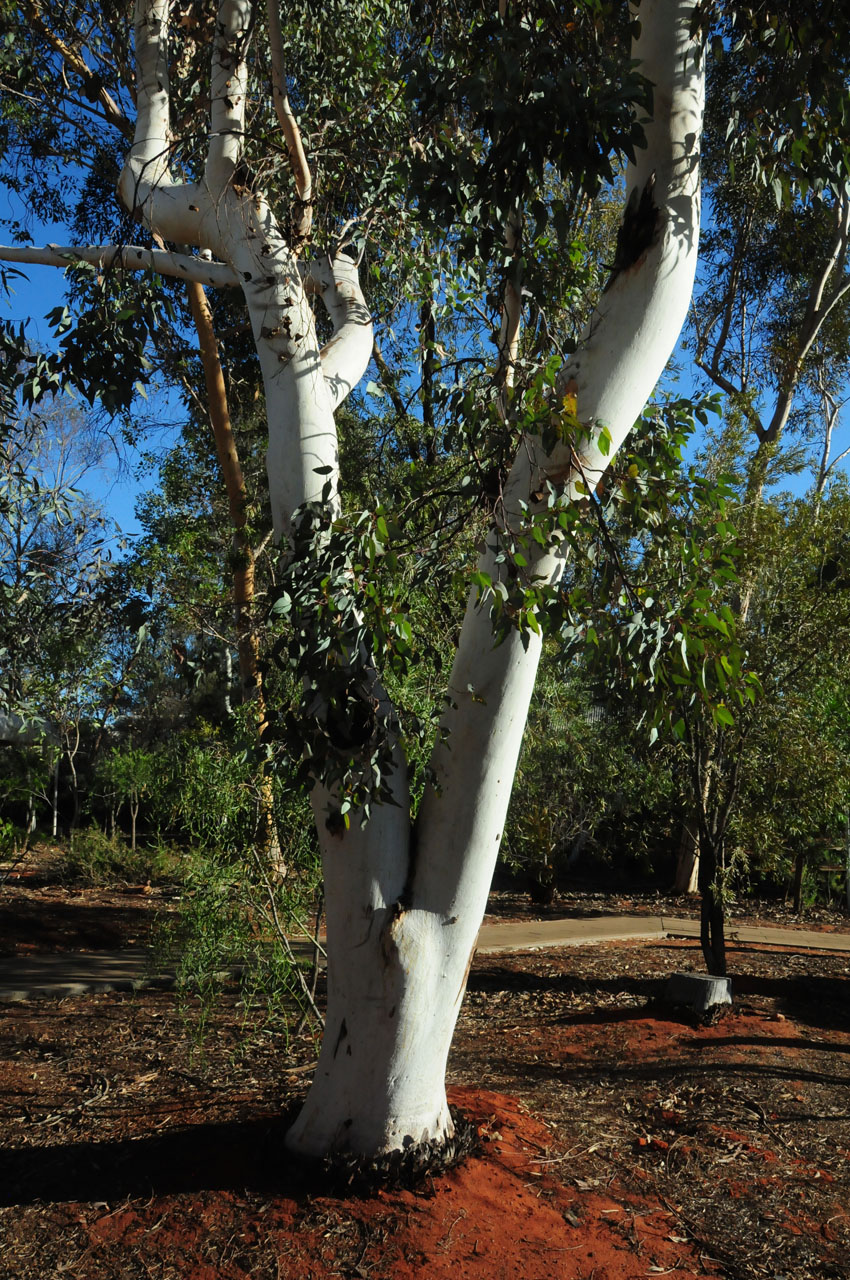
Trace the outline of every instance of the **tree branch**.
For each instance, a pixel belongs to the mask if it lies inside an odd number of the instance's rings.
[[[373,343],[372,356],[375,362],[381,386],[388,395],[399,422],[403,423],[409,416],[408,405],[399,390],[397,380],[385,359],[376,340]]]
[[[168,63],[168,22],[169,0],[136,0],[135,23],[137,117],[133,143],[118,182],[119,195],[125,206],[137,219],[144,221],[153,233],[175,243],[214,246],[217,242],[213,221],[202,231],[202,221],[215,211],[209,192],[197,184],[176,183],[169,172],[171,144]]]
[[[521,299],[520,262],[521,218],[514,212],[509,216],[505,229],[505,237],[508,251],[512,258],[512,265],[505,278],[500,329],[498,344],[498,357],[494,380],[499,388],[508,388],[513,386],[520,333],[522,303]]]
[[[136,246],[61,246],[52,244],[44,247],[20,246],[0,246],[0,260],[68,268],[80,262],[91,264],[103,270],[149,270],[164,276],[192,281],[212,287],[238,287],[240,283],[234,271],[228,265],[185,254]]]
[[[296,213],[292,220],[293,248],[297,253],[309,238],[312,222],[312,176],[304,149],[301,133],[288,99],[286,75],[283,54],[283,43],[278,0],[267,0],[268,30],[272,67],[272,93],[275,112],[283,134],[295,182],[297,198]]]
[[[217,14],[212,59],[211,90],[211,127],[205,175],[205,182],[214,201],[222,194],[234,177],[244,153],[246,99],[248,82],[246,57],[253,27],[254,8],[250,0],[222,0]]]
[[[116,101],[88,66],[79,50],[73,49],[60,39],[44,20],[37,3],[32,3],[26,7],[31,23],[49,46],[60,56],[67,67],[81,77],[88,89],[96,94],[96,100],[100,103],[106,120],[117,128],[127,137],[132,137],[132,125]]]
[[[320,351],[322,370],[334,410],[338,407],[361,379],[371,359],[373,348],[373,327],[370,313],[360,286],[357,265],[349,258],[338,256],[332,262],[326,258],[309,264],[302,269],[305,291],[319,293],[334,327],[334,335]]]
[[[844,193],[836,208],[836,229],[829,255],[810,292],[807,306],[798,341],[796,353],[788,365],[771,420],[765,431],[764,443],[775,443],[785,428],[805,361],[823,325],[831,312],[850,289],[850,278],[837,285],[827,297],[827,288],[832,275],[845,262],[850,236],[850,200]]]

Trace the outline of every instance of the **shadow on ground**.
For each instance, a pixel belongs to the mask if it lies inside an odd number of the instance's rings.
[[[175,1131],[122,1141],[88,1142],[7,1150],[0,1153],[0,1207],[22,1207],[39,1203],[76,1202],[112,1202],[125,1199],[203,1191],[253,1191],[299,1197],[311,1189],[312,1170],[286,1154],[283,1140],[289,1121],[269,1115],[248,1121],[194,1125]]]
[[[735,1003],[750,999],[774,1001],[783,1014],[812,1029],[850,1031],[850,977],[790,973],[779,978],[735,971],[735,962],[744,963],[749,952],[739,952],[729,965]],[[489,963],[486,967],[472,973],[468,985],[468,992],[489,995],[497,993],[533,993],[571,998],[586,996],[589,1002],[599,995],[615,996],[621,994],[644,1001],[647,1007],[636,1016],[659,1015],[671,1018],[671,1009],[663,1000],[668,973],[654,977],[633,977],[626,973],[588,979],[561,972],[546,974],[520,970],[507,965]],[[607,1007],[577,1020],[596,1023],[622,1020],[618,1010]],[[629,1009],[627,1017],[635,1016],[634,1011]],[[571,1014],[564,1021],[576,1020]]]

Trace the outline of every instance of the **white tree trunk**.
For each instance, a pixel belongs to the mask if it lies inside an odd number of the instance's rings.
[[[329,993],[325,1042],[306,1104],[287,1138],[291,1148],[317,1156],[335,1148],[378,1153],[451,1134],[444,1085],[446,1063],[496,860],[540,652],[540,639],[512,634],[494,649],[489,609],[470,596],[449,689],[452,704],[443,721],[449,737],[437,745],[432,760],[437,786],[427,792],[409,837],[405,809],[382,809],[367,829],[329,838],[321,825],[328,915]],[[633,53],[655,87],[654,116],[647,128],[647,146],[627,175],[629,193],[650,190],[661,215],[656,243],[609,285],[578,354],[564,367],[560,387],[576,393],[578,417],[591,428],[581,459],[583,475],[594,485],[640,414],[673,350],[690,302],[696,263],[699,220],[699,145],[704,77],[688,32],[693,6],[680,0],[644,0],[639,11],[642,30]],[[529,441],[516,459],[505,494],[503,524],[521,528],[524,503],[546,478],[576,496],[581,479],[568,452],[544,457],[538,441]],[[533,571],[553,583],[562,572],[563,554],[556,548],[540,555]],[[489,548],[480,566],[496,580],[502,572]],[[611,439],[610,451],[599,445],[603,427]]]
[[[452,1131],[444,1087],[446,1062],[499,847],[541,646],[538,636],[512,633],[494,649],[488,604],[471,594],[449,686],[450,703],[432,759],[434,784],[426,794],[412,829],[405,762],[398,746],[392,785],[396,804],[377,807],[367,827],[332,832],[324,822],[329,798],[318,787],[313,797],[325,871],[329,966],[327,1025],[318,1069],[304,1108],[287,1137],[290,1147],[316,1156],[339,1148],[372,1154],[446,1137]],[[248,188],[240,170],[245,124],[246,56],[251,20],[250,0],[221,0],[213,49],[210,144],[203,181],[189,185],[171,176],[167,34],[168,0],[136,0],[137,127],[118,188],[126,205],[166,242],[211,250],[222,262],[154,250],[164,270],[191,278],[239,282],[245,294],[264,380],[269,426],[268,468],[275,529],[284,535],[296,506],[326,497],[333,511],[338,507],[338,455],[333,411],[363,374],[372,348],[371,323],[352,263],[344,261],[301,268],[262,195]],[[538,490],[549,482],[571,500],[596,483],[645,405],[674,347],[691,298],[699,227],[699,141],[702,124],[703,69],[690,34],[692,0],[643,0],[634,56],[655,88],[646,146],[627,173],[628,216],[650,209],[653,233],[635,262],[620,262],[578,351],[561,372],[557,394],[575,396],[577,415],[588,430],[577,457],[564,445],[546,457],[539,439],[527,438],[513,466],[496,526],[479,565],[496,582],[505,571],[495,556],[500,534],[521,531]],[[563,546],[537,551],[529,573],[555,584],[563,570]],[[308,294],[319,293],[334,325],[334,338],[320,351]],[[507,382],[517,327],[507,307],[502,362]],[[374,697],[386,700],[375,676]]]
[[[432,759],[433,779],[412,829],[405,762],[398,746],[392,784],[396,804],[377,807],[368,825],[333,833],[324,822],[329,798],[317,788],[313,798],[325,870],[329,970],[326,1034],[313,1086],[287,1141],[293,1149],[317,1156],[339,1148],[372,1154],[450,1135],[444,1083],[446,1062],[500,843],[541,646],[538,636],[512,633],[494,649],[488,604],[470,596],[449,687],[450,703]],[[137,249],[27,250],[28,260],[64,263],[69,256],[129,268],[147,265],[185,279],[243,287],[264,379],[269,426],[268,468],[275,529],[284,535],[296,507],[326,494],[332,511],[338,507],[338,454],[333,412],[364,373],[372,348],[371,322],[352,263],[345,260],[301,268],[270,210],[242,172],[252,0],[220,0],[212,55],[210,140],[202,181],[178,182],[171,173],[167,31],[169,0],[136,0],[137,118],[134,140],[118,185],[124,204],[163,241],[213,252],[220,262],[182,252]],[[522,531],[535,494],[549,482],[571,500],[596,483],[637,419],[672,352],[691,299],[699,224],[699,141],[702,124],[703,69],[690,34],[693,0],[642,0],[634,56],[655,88],[652,120],[646,126],[647,145],[626,174],[631,214],[648,203],[655,231],[635,262],[620,262],[578,351],[562,370],[556,393],[575,397],[577,415],[588,430],[577,457],[564,445],[546,457],[539,439],[527,438],[514,463],[496,525],[478,566],[496,582],[505,571],[495,556],[501,533]],[[507,299],[500,354],[501,377],[509,382],[518,320],[516,289]],[[555,584],[563,570],[563,547],[540,549],[528,572]],[[334,325],[334,338],[320,351],[308,298],[318,292]],[[276,68],[275,98],[286,98],[280,67]],[[372,695],[386,702],[376,676]],[[288,131],[298,128],[283,110]]]

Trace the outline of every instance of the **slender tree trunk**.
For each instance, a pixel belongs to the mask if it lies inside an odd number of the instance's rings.
[[[421,353],[421,392],[422,422],[425,446],[425,461],[432,466],[437,456],[437,446],[434,410],[434,384],[436,365],[435,345],[436,341],[436,327],[433,308],[433,302],[430,297],[420,308],[420,324],[419,329]]]
[[[701,896],[700,937],[702,951],[709,974],[716,976],[726,976],[727,969],[725,937],[725,919],[722,901],[716,890],[716,877],[718,866],[717,851],[712,841],[700,840],[699,887]]]
[[[803,911],[803,884],[805,861],[805,852],[800,848],[796,855],[794,868],[793,889],[793,906],[796,915],[801,919]]]
[[[59,772],[61,757],[61,753],[57,752],[52,773],[52,793],[51,797],[52,813],[52,835],[54,840],[58,837],[58,798]]]
[[[73,835],[77,827],[79,818],[80,808],[80,801],[77,772],[74,761],[74,757],[75,753],[67,752],[71,780],[73,805],[71,817],[69,825],[69,834]]]
[[[34,794],[31,788],[31,772],[27,769],[27,784],[28,788],[27,793],[26,820],[25,829],[27,837],[31,836],[34,832],[36,828],[36,818],[35,799]]]
[[[677,894],[693,894],[698,892],[699,857],[699,840],[698,825],[690,817],[683,825],[679,854],[674,885],[674,889]]]
[[[267,712],[260,660],[260,646],[254,617],[255,555],[247,533],[248,495],[228,408],[225,382],[212,320],[212,314],[202,285],[191,280],[186,287],[198,339],[205,379],[208,413],[227,494],[230,518],[233,529],[232,564],[232,583],[238,659],[242,697],[252,710],[257,737],[260,741],[267,725]],[[275,819],[273,783],[266,768],[262,766],[257,786],[258,802],[257,844],[269,867],[279,874],[285,873]]]

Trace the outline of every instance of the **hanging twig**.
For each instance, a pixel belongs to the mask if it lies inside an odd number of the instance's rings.
[[[299,986],[310,1010],[321,1028],[324,1028],[324,1018],[316,1003],[314,996],[294,953],[288,936],[280,920],[274,896],[274,892],[262,861],[254,848],[253,856],[266,890],[272,921],[276,932],[284,948],[285,953],[297,976]]]

